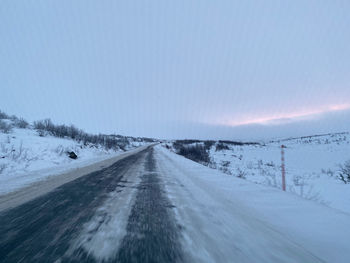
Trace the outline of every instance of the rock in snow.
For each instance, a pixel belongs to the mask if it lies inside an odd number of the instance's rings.
[[[73,159],[77,159],[78,157],[74,151],[72,151],[68,153],[69,158]]]

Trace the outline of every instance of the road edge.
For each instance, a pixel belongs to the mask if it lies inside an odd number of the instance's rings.
[[[153,146],[154,144],[149,145],[144,145],[126,152],[122,154],[96,163],[81,167],[77,168],[73,170],[52,176],[49,177],[44,180],[36,182],[28,186],[19,189],[4,195],[0,196],[0,212],[4,212],[2,211],[13,208],[25,203],[49,192],[60,186],[76,179],[94,172],[108,167],[117,162],[121,160],[137,153],[148,148]]]

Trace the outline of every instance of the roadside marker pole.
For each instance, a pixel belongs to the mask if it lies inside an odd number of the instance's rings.
[[[285,174],[285,161],[284,152],[284,148],[287,148],[283,145],[281,145],[281,161],[282,165],[281,163],[282,175],[282,190],[285,191],[286,191],[286,187]]]

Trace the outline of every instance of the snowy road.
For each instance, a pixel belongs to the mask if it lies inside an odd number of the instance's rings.
[[[127,157],[104,169],[79,178],[61,186],[49,193],[17,207],[0,213],[0,262],[260,262],[348,262],[350,255],[348,240],[350,233],[350,215],[329,208],[274,189],[255,185],[223,174],[185,159],[170,152],[160,146],[154,146]]]

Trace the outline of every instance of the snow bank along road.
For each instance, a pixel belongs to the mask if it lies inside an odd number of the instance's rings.
[[[0,262],[255,262],[303,262],[307,263],[320,262],[349,262],[350,215],[300,198],[290,194],[240,180],[200,165],[169,152],[159,145],[152,146],[118,161],[111,166],[81,177],[62,185],[51,191],[19,206],[0,212]]]

